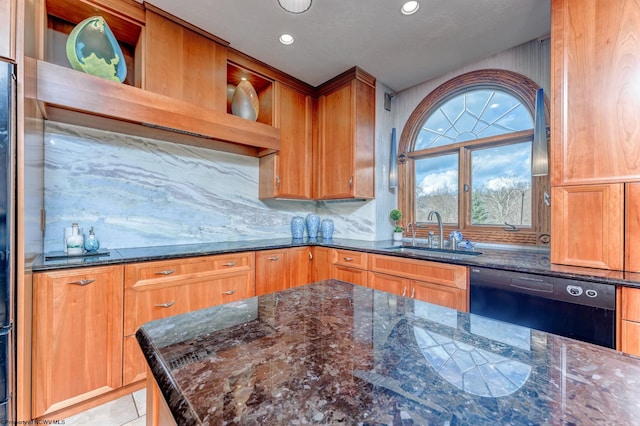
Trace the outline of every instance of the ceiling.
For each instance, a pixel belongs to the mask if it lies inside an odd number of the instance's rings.
[[[182,2],[171,0],[149,0],[152,4],[229,42],[232,47],[314,86],[318,85],[355,65],[371,74],[394,91],[399,91],[495,53],[548,34],[550,29],[550,0],[420,0],[420,8],[414,15],[404,16],[399,12],[404,0],[314,0],[310,9],[305,13],[296,15],[284,11],[275,0],[189,0]],[[294,36],[296,41],[287,47],[279,43],[278,38],[284,31]]]

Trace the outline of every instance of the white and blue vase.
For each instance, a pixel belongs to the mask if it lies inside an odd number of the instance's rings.
[[[308,235],[310,239],[317,239],[320,223],[320,217],[315,214],[308,214],[306,218],[306,226]]]
[[[334,225],[333,220],[329,219],[324,219],[321,223],[321,231],[323,240],[331,240],[333,235],[334,227]]]
[[[300,216],[296,216],[292,218],[291,225],[292,238],[295,239],[302,239],[304,235],[305,223],[305,219]]]

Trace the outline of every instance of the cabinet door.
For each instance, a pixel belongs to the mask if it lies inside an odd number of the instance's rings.
[[[321,199],[340,198],[349,198],[354,196],[354,136],[355,130],[354,125],[355,103],[355,80],[319,98],[319,123],[318,156],[315,160],[318,170],[316,175],[317,179],[317,198]]]
[[[270,198],[311,199],[312,195],[312,103],[311,96],[296,90],[279,82],[274,83],[277,106],[275,110],[274,125],[281,129],[281,144],[278,152],[260,158],[260,176],[259,195],[261,199]]]
[[[634,272],[640,272],[640,183],[630,183],[625,185],[625,267],[625,271]]]
[[[451,308],[464,312],[468,312],[468,292],[460,289],[421,281],[411,280],[412,286],[411,297],[415,299]]]
[[[294,247],[287,250],[287,258],[289,273],[289,287],[294,287],[307,284],[312,282],[312,274],[313,262],[312,247]]]
[[[205,108],[226,111],[226,59],[226,47],[157,13],[147,10],[145,26],[145,74],[144,85],[145,89],[163,95],[193,103]]]
[[[280,250],[269,250],[256,252],[256,258],[255,283],[256,291],[255,295],[258,296],[289,288],[289,277],[287,265],[287,252],[285,248]]]
[[[624,209],[623,184],[611,184],[609,185],[588,185],[552,188],[552,209],[551,216],[552,220],[551,261],[560,264],[604,269],[623,270],[623,253]]]
[[[373,289],[407,297],[409,293],[411,285],[411,281],[405,278],[384,274],[372,272],[368,272],[368,286]]]
[[[552,185],[593,183],[628,180],[640,178],[640,145],[637,141],[640,137],[640,86],[637,79],[640,74],[640,46],[637,42],[640,25],[640,7],[636,1],[626,0],[553,0],[551,5],[552,17],[551,37],[552,43],[552,106],[553,114],[551,122]]]
[[[123,314],[123,266],[114,266],[34,274],[33,337],[32,355],[33,363],[32,404],[33,416],[38,417],[47,414],[119,388],[122,384]]]
[[[312,252],[313,256],[312,267],[312,282],[326,280],[331,278],[331,261],[332,249],[325,247],[314,246]]]
[[[15,0],[0,0],[0,57],[8,59],[15,59],[14,50],[14,43],[15,25],[14,27]]]

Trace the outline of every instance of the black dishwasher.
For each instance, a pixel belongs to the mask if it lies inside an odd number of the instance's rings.
[[[470,313],[479,315],[611,348],[615,348],[616,295],[615,286],[599,283],[484,268],[471,267],[470,276]]]

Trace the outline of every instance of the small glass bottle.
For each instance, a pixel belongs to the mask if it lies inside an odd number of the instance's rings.
[[[82,254],[84,250],[84,238],[80,231],[79,227],[77,223],[72,223],[71,235],[67,239],[66,243],[67,245],[67,255],[75,255]]]
[[[99,240],[96,239],[93,227],[91,227],[89,233],[89,235],[87,239],[84,244],[84,247],[87,252],[96,252],[99,248],[100,247]]]

